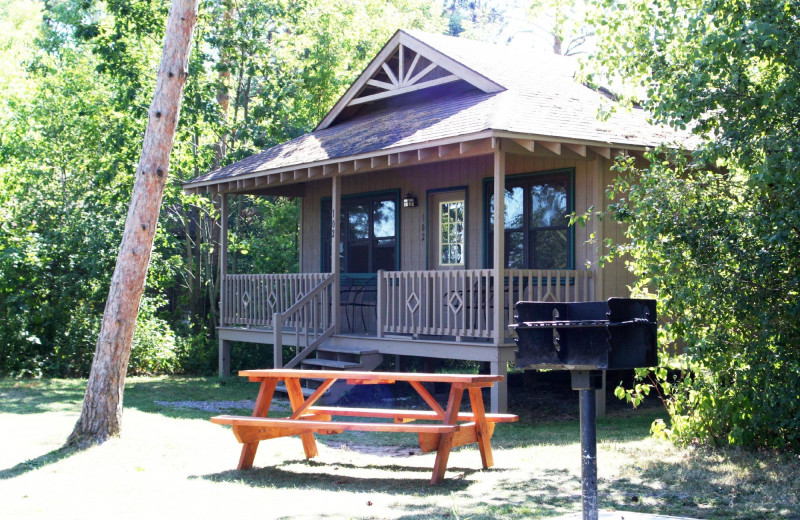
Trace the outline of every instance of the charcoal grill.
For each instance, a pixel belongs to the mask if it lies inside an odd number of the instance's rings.
[[[582,459],[582,503],[584,520],[598,520],[596,441],[596,407],[594,391],[602,387],[602,371],[610,369],[630,369],[657,365],[657,342],[656,301],[645,299],[611,298],[606,302],[582,302],[566,303],[544,302],[517,302],[515,315],[516,323],[510,327],[516,330],[518,348],[516,356],[517,368],[571,370],[572,389],[579,391]]]

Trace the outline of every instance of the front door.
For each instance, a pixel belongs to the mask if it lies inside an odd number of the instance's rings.
[[[466,223],[467,223],[465,190],[450,190],[430,194],[428,202],[428,221],[429,225],[428,244],[428,263],[429,269],[438,270],[464,269],[467,264],[466,237]]]

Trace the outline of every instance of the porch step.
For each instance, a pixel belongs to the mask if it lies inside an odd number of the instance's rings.
[[[310,358],[302,361],[301,364],[302,368],[317,367],[324,369],[355,370],[363,366],[359,363],[327,359],[315,358]]]
[[[367,355],[372,354],[377,354],[379,353],[378,349],[363,347],[341,346],[327,345],[323,345],[317,349],[317,352],[331,352],[349,354]]]
[[[286,388],[284,383],[278,383],[275,388],[275,392],[288,395],[288,392]],[[304,397],[306,398],[313,394],[316,388],[301,387],[302,392]]]
[[[383,356],[376,348],[370,347],[339,346],[330,345],[326,343],[317,348],[314,358],[307,358],[300,363],[300,368],[312,372],[316,369],[337,370],[352,370],[371,371],[376,369],[382,362]],[[322,404],[335,404],[352,386],[342,379],[332,385],[323,395],[321,400]],[[309,397],[324,380],[314,378],[306,378],[302,380],[304,396]],[[276,391],[286,393],[285,385],[277,385]]]

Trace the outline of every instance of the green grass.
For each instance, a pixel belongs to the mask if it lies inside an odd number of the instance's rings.
[[[452,454],[445,482],[436,487],[428,486],[434,454],[420,454],[414,435],[354,432],[331,436],[319,436],[320,457],[306,462],[299,441],[293,437],[262,442],[253,471],[235,471],[239,447],[229,429],[208,423],[208,418],[218,412],[164,406],[155,401],[237,401],[254,398],[258,387],[240,379],[162,377],[158,378],[130,378],[126,387],[122,437],[86,451],[74,451],[60,447],[77,419],[85,382],[78,380],[0,380],[0,497],[0,518],[107,518],[112,508],[122,518],[167,517],[227,518],[243,515],[271,518],[426,518],[493,519],[546,518],[580,510],[579,426],[574,418],[547,420],[521,409],[522,423],[498,425],[493,439],[496,467],[481,471],[476,448],[463,446]],[[676,447],[648,436],[651,420],[664,415],[657,406],[635,412],[614,406],[611,415],[598,423],[600,507],[606,509],[713,519],[800,518],[800,459],[795,455]],[[85,507],[90,495],[93,507]]]

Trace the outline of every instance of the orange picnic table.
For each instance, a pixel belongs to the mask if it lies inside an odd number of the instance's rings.
[[[231,425],[238,441],[243,444],[238,469],[251,469],[260,440],[299,435],[307,458],[317,456],[317,449],[314,434],[333,434],[348,431],[405,432],[417,433],[422,452],[437,452],[430,484],[437,484],[443,480],[452,447],[478,443],[483,469],[493,466],[491,440],[496,422],[515,422],[519,417],[511,414],[486,414],[481,390],[503,380],[503,376],[493,375],[376,372],[281,369],[240,370],[239,375],[261,384],[251,417],[225,415],[213,417],[211,421],[218,424]],[[345,380],[349,384],[393,384],[399,382],[408,382],[429,406],[431,410],[417,410],[382,408],[345,408],[314,405],[326,390],[338,380]],[[285,383],[293,413],[286,418],[267,418],[276,386],[281,380]],[[422,383],[444,383],[450,385],[448,402],[443,409]],[[311,396],[304,400],[300,382],[304,378],[323,379],[322,383]],[[336,416],[386,419],[386,422],[347,422],[331,420]],[[472,412],[460,412],[464,390],[469,394]],[[415,423],[424,419],[426,423]]]

